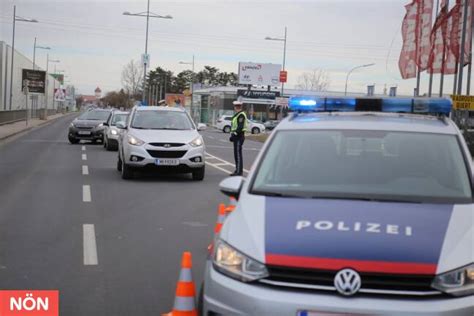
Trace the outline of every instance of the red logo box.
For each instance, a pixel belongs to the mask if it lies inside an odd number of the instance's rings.
[[[0,291],[0,316],[59,316],[59,291],[55,290],[34,290],[36,291],[20,290],[8,291]]]

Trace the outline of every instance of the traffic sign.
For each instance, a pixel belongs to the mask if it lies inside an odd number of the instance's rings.
[[[474,111],[474,96],[454,95],[452,95],[451,98],[453,102],[453,109],[462,110]]]
[[[149,65],[150,61],[150,54],[142,54],[142,64],[147,65]]]
[[[282,83],[286,83],[287,81],[287,71],[283,70],[284,71],[280,71],[279,81]]]

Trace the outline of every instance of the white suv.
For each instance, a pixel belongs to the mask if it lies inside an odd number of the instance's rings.
[[[116,126],[124,131],[119,135],[119,150],[117,168],[121,173],[123,179],[131,179],[134,170],[156,170],[160,172],[183,173],[191,173],[194,180],[203,180],[205,173],[205,148],[202,136],[197,131],[204,130],[206,126],[200,123],[197,128],[189,115],[182,109],[165,107],[143,106],[133,107],[126,125],[119,121]]]
[[[225,133],[230,133],[231,129],[231,126],[232,116],[228,115],[222,115],[218,120],[216,125],[217,129],[221,130]],[[248,131],[252,133],[253,134],[258,134],[266,130],[264,125],[251,120],[248,120]]]

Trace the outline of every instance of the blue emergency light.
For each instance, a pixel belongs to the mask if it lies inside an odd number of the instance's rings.
[[[290,111],[299,112],[343,112],[360,111],[381,112],[404,113],[415,113],[437,115],[447,115],[451,112],[452,106],[451,100],[443,98],[359,98],[337,97],[330,97],[300,96],[295,96],[290,98],[289,103],[289,107]]]

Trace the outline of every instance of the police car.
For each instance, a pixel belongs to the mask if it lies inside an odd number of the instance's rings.
[[[289,315],[308,316],[341,315],[474,315],[474,242],[473,161],[461,133],[449,117],[451,102],[445,99],[342,99],[295,97],[289,101],[293,114],[279,124],[266,143],[247,178],[234,177],[224,180],[220,185],[221,192],[238,198],[238,207],[227,218],[207,263],[200,301],[203,315]]]

